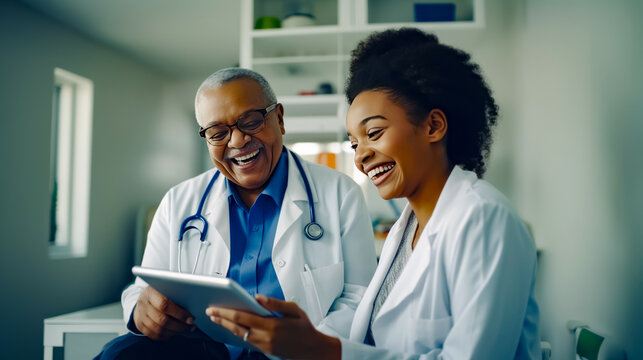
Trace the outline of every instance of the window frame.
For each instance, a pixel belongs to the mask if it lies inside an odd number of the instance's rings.
[[[91,167],[92,123],[93,105],[93,82],[89,79],[60,68],[54,68],[54,89],[52,99],[51,173],[50,180],[51,197],[49,243],[49,257],[53,259],[87,257],[89,218]]]

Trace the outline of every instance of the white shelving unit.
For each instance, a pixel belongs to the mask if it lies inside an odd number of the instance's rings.
[[[374,31],[410,26],[417,27],[427,31],[479,29],[484,26],[484,0],[444,0],[438,1],[455,3],[455,21],[443,22],[413,22],[413,0],[241,0],[241,31],[240,66],[256,70],[268,79],[285,109],[286,137],[325,138],[327,142],[344,138],[344,119],[348,107],[343,92],[344,82],[347,77],[350,52],[358,42]],[[275,16],[282,19],[298,6],[303,7],[315,16],[316,26],[255,30],[254,25],[257,19],[263,16]],[[322,83],[331,84],[334,93],[321,95],[300,95],[301,92],[315,92]]]

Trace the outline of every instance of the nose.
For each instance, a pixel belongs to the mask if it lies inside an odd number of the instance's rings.
[[[228,141],[228,147],[235,148],[242,148],[250,141],[251,137],[248,135],[244,133],[235,126],[230,129],[230,131],[231,131],[229,140]]]
[[[367,162],[372,158],[373,154],[373,152],[371,148],[367,145],[360,145],[355,149],[354,162],[357,168],[363,171],[364,166],[366,162]]]

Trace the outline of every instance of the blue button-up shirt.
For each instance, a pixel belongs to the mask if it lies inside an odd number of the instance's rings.
[[[277,225],[288,178],[288,156],[284,147],[274,171],[267,186],[257,198],[249,210],[242,201],[238,193],[235,185],[226,178],[226,187],[228,195],[230,230],[230,244],[231,250],[229,267],[227,277],[236,281],[252,296],[258,293],[283,300],[284,296],[272,263],[272,252]],[[228,346],[232,359],[237,358],[240,352],[239,348]]]

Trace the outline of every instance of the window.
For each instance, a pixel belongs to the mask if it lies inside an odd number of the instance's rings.
[[[93,105],[93,81],[62,69],[56,68],[54,72],[54,79],[52,116],[51,197],[49,251],[50,258],[84,257],[87,253],[91,156],[92,109]]]

